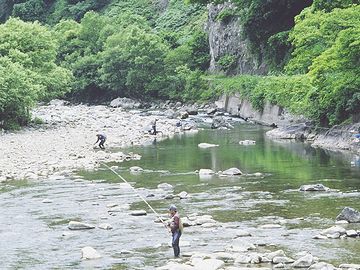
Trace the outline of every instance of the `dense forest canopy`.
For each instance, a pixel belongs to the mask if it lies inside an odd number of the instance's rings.
[[[295,114],[302,113],[320,125],[327,126],[352,121],[352,116],[360,114],[360,40],[360,9],[359,0],[308,0],[304,1],[288,0],[233,0],[236,9],[222,11],[220,23],[227,23],[224,18],[238,17],[244,38],[248,39],[248,45],[253,55],[263,54],[269,69],[268,76],[260,76],[241,74],[230,78],[221,74],[209,74],[210,51],[208,34],[205,25],[207,21],[207,4],[220,4],[224,1],[189,0],[185,2],[181,0],[160,1],[144,0],[5,0],[0,3],[0,12],[0,40],[0,128],[14,128],[19,125],[27,124],[30,118],[29,111],[36,102],[58,97],[94,102],[121,96],[140,98],[144,97],[190,101],[212,98],[225,92],[230,93],[238,92],[251,101],[255,108],[261,110],[265,100],[285,107]]]

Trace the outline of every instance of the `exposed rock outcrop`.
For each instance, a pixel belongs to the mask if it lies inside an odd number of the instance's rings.
[[[235,8],[233,4],[229,2],[225,2],[227,3],[216,5],[209,4],[208,9],[208,15],[207,30],[209,34],[209,41],[211,60],[209,70],[213,72],[222,70],[218,63],[222,56],[232,56],[236,62],[233,66],[229,73],[234,74],[264,74],[267,72],[267,68],[264,62],[260,60],[262,56],[254,56],[250,51],[247,40],[241,35],[242,29],[239,16],[234,15],[228,16],[225,19],[220,17],[219,15],[227,10],[231,11]]]

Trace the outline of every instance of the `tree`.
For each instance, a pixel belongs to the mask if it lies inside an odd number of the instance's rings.
[[[103,64],[101,70],[101,78],[104,86],[115,91],[120,95],[126,95],[139,97],[145,93],[156,96],[158,91],[151,82],[161,75],[164,69],[164,59],[167,52],[167,47],[163,44],[161,39],[156,35],[145,31],[137,26],[129,26],[125,31],[111,36],[107,39],[103,56]]]
[[[4,24],[0,26],[0,60],[1,74],[0,76],[2,80],[0,104],[1,110],[0,114],[3,127],[12,126],[19,124],[25,124],[29,117],[29,110],[34,103],[39,100],[46,100],[62,95],[69,90],[69,83],[71,80],[71,72],[64,68],[59,67],[55,63],[57,44],[48,29],[38,23],[27,23],[17,19],[11,18]]]

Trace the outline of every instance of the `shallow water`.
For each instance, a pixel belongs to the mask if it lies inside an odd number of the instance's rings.
[[[202,130],[195,134],[178,134],[172,138],[143,147],[134,147],[120,151],[142,154],[142,160],[119,163],[117,172],[130,181],[139,193],[146,197],[155,210],[165,215],[168,205],[173,203],[177,205],[182,216],[195,213],[211,215],[224,226],[218,228],[202,228],[198,226],[186,228],[183,237],[182,252],[207,252],[222,251],[234,241],[250,242],[271,250],[284,249],[289,257],[299,251],[309,251],[322,260],[337,265],[341,263],[359,263],[360,238],[319,240],[311,239],[320,231],[333,225],[336,217],[344,206],[348,206],[360,210],[360,167],[351,165],[355,157],[351,154],[330,152],[313,148],[306,144],[290,141],[276,141],[266,138],[264,134],[267,128],[246,124],[238,124],[233,130]],[[37,182],[20,181],[0,185],[0,255],[1,269],[151,269],[166,264],[173,252],[169,246],[170,237],[162,225],[153,222],[157,218],[131,189],[110,171],[103,167],[95,172],[80,172],[81,178],[53,177],[45,181]],[[217,171],[236,166],[247,174],[262,172],[264,177],[245,176],[228,178],[216,176],[201,179],[195,171],[205,167]],[[69,231],[66,226],[71,219],[93,224],[108,223],[114,226],[112,230],[95,229],[86,231]],[[157,189],[159,183],[168,183],[174,186],[174,194],[185,191],[190,194],[191,198],[164,200],[163,195],[169,192]],[[93,246],[102,256],[101,260],[81,261],[81,249],[85,246]],[[300,185],[321,183],[330,188],[330,192],[320,193],[298,192]],[[235,233],[239,228],[248,230],[254,236],[234,240]],[[125,207],[122,211],[109,215],[107,206],[112,202]],[[146,209],[148,216],[136,217],[129,215],[131,210]],[[201,149],[196,146],[202,142],[220,144],[217,148]],[[132,166],[141,166],[145,171],[139,174],[131,174],[128,168]],[[258,226],[273,223],[281,224],[279,229],[263,229]],[[256,140],[256,145],[239,145],[238,141],[247,139]],[[348,228],[360,229],[360,224],[350,224]],[[44,203],[43,199],[50,199],[52,203]]]

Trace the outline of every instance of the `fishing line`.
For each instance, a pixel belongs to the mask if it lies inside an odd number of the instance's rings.
[[[120,178],[121,180],[131,187],[131,188],[134,192],[136,194],[142,199],[145,203],[155,214],[163,224],[166,227],[168,227],[164,220],[161,217],[153,208],[145,199],[142,195],[138,193],[134,187],[124,178],[114,170],[106,164],[102,162],[99,163],[101,164],[107,168]]]

